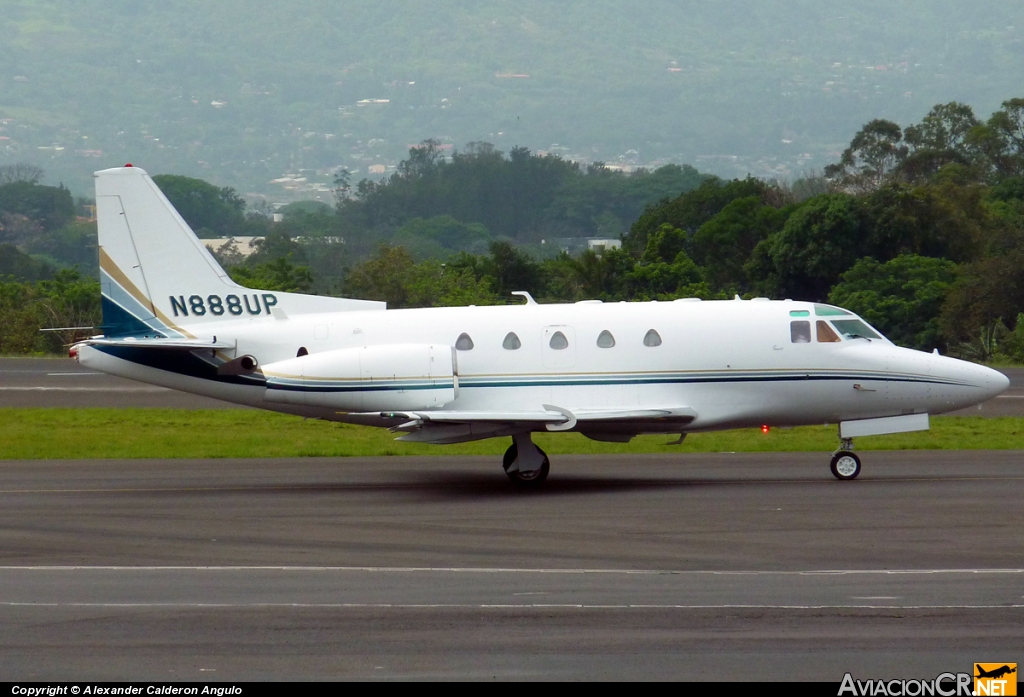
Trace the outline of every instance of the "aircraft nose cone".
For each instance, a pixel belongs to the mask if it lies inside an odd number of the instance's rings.
[[[1008,377],[999,371],[987,368],[983,368],[984,371],[982,387],[986,394],[986,399],[990,399],[1004,392],[1010,385],[1010,381]]]
[[[1011,385],[1008,377],[999,371],[983,366],[975,364],[970,364],[970,373],[968,379],[976,393],[975,398],[977,402],[982,402],[993,398],[1005,391]]]
[[[981,403],[991,399],[1005,391],[1010,385],[1009,378],[1000,372],[984,366],[961,360],[936,356],[936,361],[933,365],[933,375],[942,377],[962,386],[947,393],[947,403],[950,408],[961,408]]]

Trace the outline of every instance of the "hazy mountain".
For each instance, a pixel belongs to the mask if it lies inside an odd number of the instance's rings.
[[[939,102],[964,101],[986,116],[1004,99],[1023,95],[1024,21],[1020,0],[649,0],[639,3],[605,0],[485,0],[265,1],[0,0],[0,164],[26,160],[46,168],[49,181],[63,180],[78,194],[90,193],[92,170],[131,161],[153,172],[174,172],[284,199],[311,196],[308,189],[331,180],[329,169],[344,166],[365,177],[372,165],[394,165],[411,145],[429,137],[462,149],[470,141],[488,141],[507,152],[515,144],[579,159],[629,165],[681,162],[723,175],[789,176],[832,161],[862,123],[879,116],[910,124]]]

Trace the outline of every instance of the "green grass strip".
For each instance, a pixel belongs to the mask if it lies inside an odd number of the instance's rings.
[[[247,410],[0,408],[0,459],[154,458],[350,457],[355,456],[453,455],[501,455],[510,441],[504,438],[447,446],[400,443],[387,430],[310,420],[270,412]],[[536,442],[551,455],[576,453],[583,454],[700,452],[831,451],[837,447],[837,427],[813,426],[773,430],[765,435],[757,429],[691,434],[680,447],[667,445],[672,436],[641,436],[628,444],[598,443],[574,433],[537,433]],[[939,417],[932,419],[932,431],[856,439],[857,450],[946,449],[1024,449],[1024,418]]]

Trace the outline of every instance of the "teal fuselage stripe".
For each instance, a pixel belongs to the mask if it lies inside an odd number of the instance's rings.
[[[459,389],[577,386],[652,385],[755,383],[868,380],[907,383],[970,386],[963,383],[936,379],[908,377],[883,377],[852,374],[808,375],[716,376],[682,376],[639,378],[610,378],[588,379],[540,378],[521,380],[502,380],[498,381],[464,378],[459,381]],[[270,383],[267,389],[315,393],[340,393],[445,389],[453,387],[453,383],[404,385],[399,383],[362,385],[354,384],[342,385],[276,384]]]

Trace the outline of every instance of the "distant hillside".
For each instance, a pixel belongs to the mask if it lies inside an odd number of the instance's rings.
[[[78,194],[89,193],[91,170],[132,161],[154,172],[173,172],[280,198],[308,198],[329,187],[331,167],[346,166],[360,178],[402,160],[410,145],[431,137],[460,148],[473,141],[489,141],[505,152],[518,145],[580,159],[630,166],[679,162],[724,175],[792,176],[834,160],[854,132],[870,118],[883,117],[905,123],[918,120],[936,103],[959,100],[986,114],[1018,92],[1024,57],[1024,24],[1019,0],[724,0],[712,3],[677,0],[618,1],[390,0],[331,2],[200,0],[4,0],[0,22],[0,164],[28,160],[45,168],[52,183],[62,179]]]

